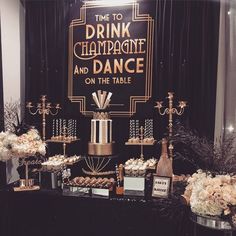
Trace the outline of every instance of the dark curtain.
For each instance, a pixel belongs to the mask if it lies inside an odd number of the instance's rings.
[[[157,4],[156,31],[156,77],[154,87],[154,97],[158,100],[163,100],[169,90],[175,92],[175,101],[184,100],[188,101],[188,106],[184,115],[184,119],[191,129],[195,130],[201,135],[213,139],[214,135],[215,110],[216,102],[216,85],[217,75],[219,20],[219,13],[220,3],[215,1],[188,1],[178,0],[173,1],[165,0],[159,0]]]
[[[178,100],[188,100],[188,107],[181,120],[192,129],[196,130],[202,135],[213,138],[214,130],[217,62],[218,48],[219,3],[214,1],[181,1],[159,0],[152,2],[156,5],[155,30],[155,48],[153,90],[153,98],[144,106],[138,110],[135,119],[155,117],[155,129],[154,134],[157,139],[161,138],[166,130],[168,117],[162,118],[153,107],[156,100],[166,100],[167,92],[172,90],[175,94],[175,107]],[[85,153],[90,134],[90,119],[80,116],[78,104],[69,102],[67,95],[67,60],[69,11],[83,3],[78,0],[60,0],[42,1],[26,0],[25,4],[26,12],[26,101],[38,102],[40,95],[47,94],[50,102],[59,102],[63,108],[58,117],[78,119],[80,142],[79,153]],[[123,146],[129,135],[129,119],[121,118],[115,118],[113,128],[113,136],[122,159],[129,158],[136,152],[140,149]],[[41,121],[40,116],[32,116],[28,114],[27,121],[39,127]],[[148,157],[157,155],[158,149],[154,147],[145,149]],[[47,135],[51,137],[51,118],[47,117]]]
[[[68,49],[68,36],[69,14],[69,10],[72,9],[76,1],[68,0],[64,1],[48,0],[43,1],[25,0],[26,16],[26,74],[25,101],[31,101],[35,104],[38,102],[41,95],[46,94],[49,101],[53,104],[60,103],[62,110],[57,116],[61,118],[68,118],[79,119],[82,117],[79,113],[77,104],[69,102],[67,98],[67,71]],[[26,118],[27,122],[31,123],[40,129],[42,121],[39,115],[32,116],[26,111]],[[47,116],[47,137],[51,136],[52,128],[51,130],[52,119],[56,117]],[[83,125],[82,127],[81,134],[83,131]]]

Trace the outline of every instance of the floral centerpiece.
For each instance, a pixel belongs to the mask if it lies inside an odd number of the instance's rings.
[[[224,137],[220,137],[215,140],[199,135],[196,131],[184,126],[179,122],[174,124],[173,135],[170,140],[171,140],[175,147],[175,153],[174,160],[175,162],[179,161],[184,166],[188,166],[188,173],[193,173],[191,177],[188,178],[187,183],[183,197],[190,206],[193,213],[210,218],[219,220],[223,220],[224,217],[236,226],[236,132],[229,133],[225,133]]]
[[[8,160],[12,158],[21,158],[25,157],[34,156],[38,154],[45,155],[46,151],[46,147],[45,143],[41,140],[40,136],[37,130],[33,128],[32,128],[27,131],[27,132],[22,134],[18,136],[15,134],[9,131],[0,133],[0,161],[4,161]]]
[[[188,199],[191,207],[192,212],[202,215],[219,216],[232,214],[232,207],[236,206],[236,176],[234,175],[232,176],[228,174],[224,175],[217,175],[213,176],[211,173],[207,173],[199,170],[195,173],[188,180],[188,184],[185,191],[184,195],[185,199]]]

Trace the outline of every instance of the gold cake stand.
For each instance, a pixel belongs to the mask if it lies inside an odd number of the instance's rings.
[[[46,140],[46,143],[62,143],[63,145],[63,155],[66,156],[66,148],[67,144],[70,144],[80,140],[79,138],[69,139],[62,136],[61,138],[53,137],[50,139]]]
[[[125,142],[125,145],[132,146],[140,146],[140,158],[143,159],[144,159],[144,146],[153,146],[156,142],[156,140],[154,140],[151,142],[144,142],[144,129],[142,125],[140,128],[140,138],[139,142]]]

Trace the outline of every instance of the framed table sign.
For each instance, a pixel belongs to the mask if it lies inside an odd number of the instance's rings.
[[[153,184],[152,193],[152,197],[168,197],[168,196],[170,192],[171,186],[171,182],[172,178],[171,177],[167,177],[159,176],[155,174],[153,176]]]

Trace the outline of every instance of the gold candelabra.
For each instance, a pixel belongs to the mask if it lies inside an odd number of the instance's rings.
[[[61,109],[59,104],[57,104],[54,106],[51,105],[51,103],[47,102],[46,95],[41,95],[40,100],[41,102],[36,104],[38,105],[33,107],[32,102],[28,102],[26,106],[28,108],[29,112],[31,115],[35,115],[37,114],[42,115],[42,131],[43,141],[45,141],[46,137],[46,115],[50,115],[49,114],[53,115],[53,116],[58,114],[59,109]],[[55,110],[53,113],[53,109]],[[32,110],[35,109],[35,111]]]
[[[169,107],[164,109],[163,113],[161,110],[163,107],[163,102],[161,101],[157,101],[156,104],[155,108],[157,108],[160,115],[164,116],[165,114],[169,115],[169,122],[168,127],[170,140],[168,150],[169,148],[169,155],[172,162],[173,160],[173,151],[174,147],[172,142],[171,139],[173,132],[173,115],[175,114],[179,116],[180,116],[184,113],[184,109],[186,106],[187,102],[185,101],[179,101],[179,103],[178,108],[173,107],[173,98],[174,93],[172,92],[168,92],[168,97],[167,97],[169,101]],[[179,111],[178,109],[179,107]]]

